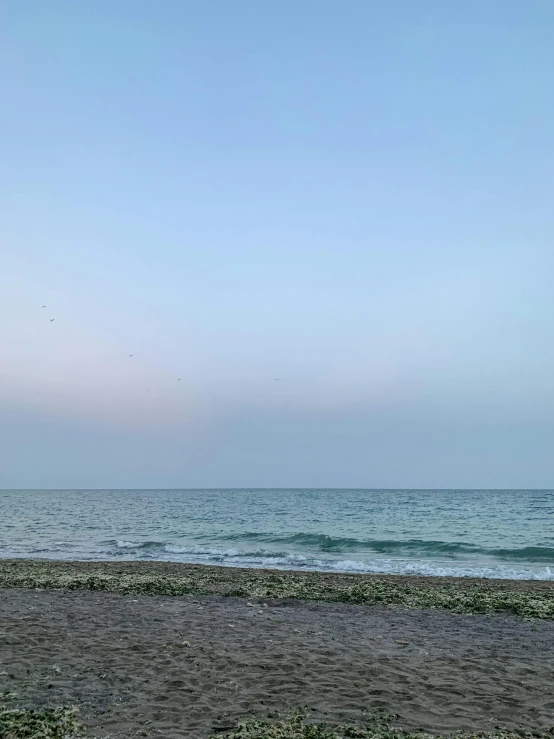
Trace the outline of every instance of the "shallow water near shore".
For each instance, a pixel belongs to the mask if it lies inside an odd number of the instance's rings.
[[[0,491],[0,557],[27,557],[53,559],[170,561],[248,567],[322,571],[554,580],[554,491],[404,490],[224,489],[216,490],[86,490]]]

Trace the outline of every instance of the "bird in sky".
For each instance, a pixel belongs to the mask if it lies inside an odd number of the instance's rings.
[[[178,378],[178,381],[181,381],[181,378]]]
[[[49,320],[51,321],[49,322],[52,322],[56,320],[53,318]]]
[[[42,308],[46,308],[48,306],[44,305],[43,304]]]
[[[133,357],[132,353],[131,355],[130,353],[129,357]]]
[[[275,381],[279,381],[280,378],[274,378]]]

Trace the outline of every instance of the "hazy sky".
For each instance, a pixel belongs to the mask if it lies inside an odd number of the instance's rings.
[[[0,181],[0,487],[354,486],[359,487],[554,487],[554,3],[550,0],[331,0],[163,0],[3,0],[1,12],[0,66],[2,174]]]

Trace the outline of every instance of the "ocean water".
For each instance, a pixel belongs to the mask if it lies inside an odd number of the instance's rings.
[[[0,490],[0,556],[89,560],[158,560],[246,567],[329,571],[489,577],[554,580],[554,491],[534,490],[485,490],[222,489],[218,490],[60,490],[29,491]]]

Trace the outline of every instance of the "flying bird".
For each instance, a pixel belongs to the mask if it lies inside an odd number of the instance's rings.
[[[181,381],[181,378],[178,378],[178,381]]]
[[[133,357],[132,353],[131,355],[130,353],[129,357]]]
[[[43,304],[42,308],[46,308],[48,306],[44,305]]]
[[[56,320],[53,318],[49,320],[51,321],[49,322],[52,322]]]

